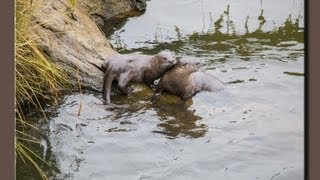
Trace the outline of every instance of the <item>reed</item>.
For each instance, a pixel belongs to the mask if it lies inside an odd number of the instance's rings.
[[[57,104],[62,89],[66,90],[70,89],[67,77],[63,71],[53,64],[49,57],[42,51],[30,35],[31,21],[36,9],[37,8],[41,7],[41,4],[37,4],[31,0],[16,0],[15,43],[15,75],[16,89],[15,87],[16,97],[15,101],[16,109],[16,125],[20,129],[15,131],[15,150],[16,158],[21,158],[22,162],[32,164],[37,170],[43,179],[47,179],[47,178],[44,172],[37,163],[40,160],[46,162],[28,147],[23,143],[28,142],[39,143],[36,139],[30,135],[26,136],[25,128],[37,128],[31,124],[33,123],[27,121],[27,114],[32,111],[36,112],[46,119],[46,114],[43,109],[43,102],[48,102]]]

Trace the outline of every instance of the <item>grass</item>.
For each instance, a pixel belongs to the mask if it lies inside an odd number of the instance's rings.
[[[50,102],[56,104],[58,100],[61,90],[70,89],[69,84],[65,74],[62,70],[55,66],[47,55],[41,51],[35,41],[31,37],[29,33],[30,25],[35,8],[41,7],[39,4],[32,3],[32,0],[16,0],[16,19],[15,26],[16,24],[15,32],[16,38],[15,51],[15,67],[16,89],[15,88],[16,96],[15,103],[16,109],[16,126],[21,128],[15,130],[16,150],[15,149],[16,158],[20,158],[22,162],[29,165],[33,165],[43,179],[47,179],[46,175],[37,162],[41,161],[48,164],[29,147],[25,145],[27,143],[25,142],[39,144],[38,140],[25,132],[26,127],[36,129],[32,122],[28,122],[26,117],[29,112],[33,111],[37,112],[41,116],[46,118],[46,114],[43,109],[43,102]]]

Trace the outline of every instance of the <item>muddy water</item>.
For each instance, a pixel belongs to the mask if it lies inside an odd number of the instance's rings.
[[[45,156],[60,170],[50,170],[52,179],[163,179],[265,179],[303,179],[304,171],[304,38],[303,10],[304,5],[302,0],[237,1],[153,0],[148,3],[147,11],[143,14],[123,20],[118,20],[114,27],[106,27],[105,32],[114,47],[121,53],[134,52],[153,54],[163,49],[173,50],[180,56],[187,56],[195,58],[205,63],[205,70],[226,83],[225,90],[214,93],[203,92],[183,103],[179,98],[165,93],[158,101],[151,101],[152,91],[142,84],[134,84],[134,93],[126,98],[115,92],[111,96],[112,101],[121,106],[115,107],[101,105],[102,94],[82,94],[78,93],[66,96],[57,111],[43,127],[47,127],[47,135],[43,147]]]

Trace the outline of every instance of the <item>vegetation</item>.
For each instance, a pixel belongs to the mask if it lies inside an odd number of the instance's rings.
[[[43,103],[41,102],[48,102],[57,103],[57,100],[62,89],[68,89],[69,85],[65,75],[61,70],[52,63],[48,56],[41,51],[34,40],[30,35],[31,21],[35,8],[40,7],[39,4],[32,3],[32,0],[16,0],[16,27],[15,32],[16,36],[15,55],[16,95],[16,124],[17,128],[15,132],[16,138],[16,158],[20,158],[23,163],[31,163],[37,170],[43,179],[48,179],[37,163],[39,160],[44,162],[44,160],[24,144],[27,143],[32,143],[39,144],[39,141],[35,139],[32,135],[28,135],[25,131],[26,128],[37,128],[32,125],[32,122],[28,122],[25,117],[31,110],[37,112],[41,117],[46,117],[45,113],[42,107]]]

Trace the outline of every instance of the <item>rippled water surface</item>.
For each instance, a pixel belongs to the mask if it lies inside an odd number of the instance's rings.
[[[205,70],[223,81],[226,85],[223,91],[213,93],[203,92],[198,94],[184,103],[176,96],[165,94],[157,101],[151,101],[153,91],[141,84],[134,84],[134,93],[127,98],[115,92],[110,99],[121,107],[113,107],[101,105],[102,94],[73,94],[65,97],[61,105],[47,123],[40,124],[47,130],[41,148],[45,158],[57,167],[48,169],[48,173],[52,179],[164,179],[184,180],[189,179],[247,179],[282,179],[288,180],[303,179],[304,160],[304,4],[302,0],[261,1],[255,0],[226,1],[220,0],[153,0],[148,2],[147,10],[143,14],[125,19],[120,19],[107,23],[104,29],[107,37],[113,46],[121,53],[137,52],[147,54],[153,54],[165,49],[175,51],[178,56],[186,56],[195,58],[205,63]]]

